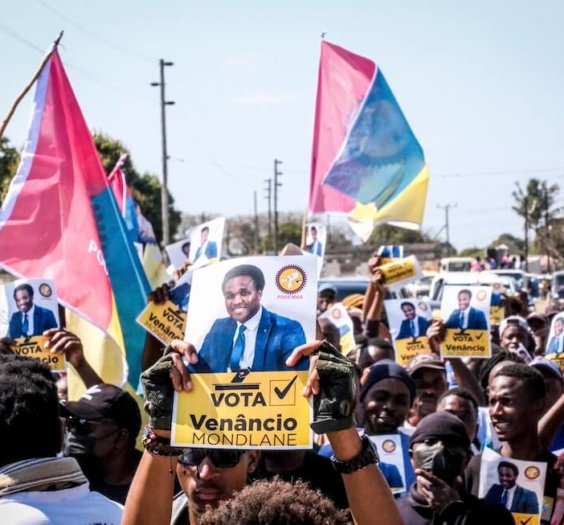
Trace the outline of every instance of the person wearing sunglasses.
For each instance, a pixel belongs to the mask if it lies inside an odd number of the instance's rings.
[[[184,449],[172,447],[170,443],[170,432],[174,391],[191,390],[188,371],[181,358],[186,356],[174,351],[174,343],[156,363],[142,374],[146,402],[145,407],[150,417],[150,423],[145,429],[143,440],[145,450],[127,497],[122,525],[199,525],[202,509],[217,507],[221,501],[229,499],[247,485],[247,476],[255,470],[260,452],[252,450],[230,450]],[[310,357],[310,374],[302,395],[313,398],[314,413],[311,428],[318,434],[326,433],[334,451],[333,465],[342,476],[354,521],[357,525],[373,524],[376,510],[380,524],[403,525],[390,489],[377,467],[378,455],[371,441],[358,435],[353,413],[356,393],[353,364],[326,341],[313,341],[295,349],[286,361],[287,367],[295,367],[303,358]],[[184,493],[173,502],[174,469]]]

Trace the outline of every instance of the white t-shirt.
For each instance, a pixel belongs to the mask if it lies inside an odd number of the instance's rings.
[[[98,524],[111,525],[120,525],[124,507],[118,503],[110,500],[99,493],[90,491],[88,483],[86,483],[77,487],[62,490],[52,491],[23,492],[7,496],[0,497],[0,521],[5,524],[16,525],[94,525]]]

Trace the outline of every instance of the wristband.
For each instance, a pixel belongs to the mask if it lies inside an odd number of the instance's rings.
[[[145,450],[155,455],[166,456],[178,456],[185,450],[181,447],[174,447],[170,445],[170,439],[157,436],[154,430],[150,425],[145,425],[142,438],[142,443]]]
[[[379,456],[377,452],[376,446],[366,434],[361,437],[362,447],[360,452],[354,457],[346,461],[339,460],[335,455],[332,455],[331,460],[336,471],[342,474],[350,474],[372,464],[376,464],[380,462]]]

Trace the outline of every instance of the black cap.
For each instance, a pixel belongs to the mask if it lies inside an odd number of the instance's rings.
[[[470,441],[465,426],[457,416],[445,411],[436,412],[425,417],[420,421],[410,439],[410,445],[428,440],[440,440],[459,445],[468,450],[470,446]]]
[[[135,438],[141,429],[141,416],[139,408],[134,398],[128,393],[116,386],[108,384],[100,384],[89,388],[76,402],[67,402],[62,411],[64,415],[70,415],[82,419],[95,421],[105,418],[114,420],[120,427],[128,429]]]
[[[376,362],[368,368],[368,374],[362,379],[361,393],[360,400],[362,401],[372,386],[379,381],[390,378],[397,379],[403,382],[408,388],[410,395],[410,405],[413,401],[415,396],[416,390],[415,384],[407,372],[399,365],[393,361],[386,359]]]

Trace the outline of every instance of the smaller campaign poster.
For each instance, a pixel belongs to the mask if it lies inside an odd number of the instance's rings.
[[[546,463],[540,462],[518,460],[504,457],[489,448],[485,448],[482,453],[480,469],[480,480],[478,497],[492,503],[500,504],[508,509],[512,514],[516,524],[539,525],[541,521],[541,515],[553,509],[544,509],[544,489],[547,467]]]
[[[386,264],[394,260],[403,258],[404,254],[404,249],[403,245],[381,245],[377,251],[377,255],[381,257],[380,262],[382,264]]]
[[[415,256],[411,256],[401,259],[395,259],[378,267],[384,278],[385,285],[391,289],[398,289],[413,281],[420,279],[423,275],[421,268],[417,259]]]
[[[342,303],[333,303],[324,313],[319,316],[319,319],[326,319],[339,330],[341,352],[345,355],[347,354],[355,348],[354,329],[353,322],[348,312]]]
[[[317,288],[317,261],[308,255],[290,257],[278,256],[251,257],[229,260],[197,270],[193,275],[188,308],[185,340],[193,345],[197,352],[197,364],[185,363],[191,375],[193,391],[175,394],[171,440],[177,446],[229,448],[262,448],[278,450],[297,448],[312,448],[312,434],[309,426],[311,419],[311,402],[300,394],[308,378],[309,359],[303,359],[292,368],[285,362],[297,347],[315,339]]]
[[[19,355],[37,359],[47,364],[53,371],[65,371],[65,361],[64,354],[52,353],[45,345],[48,339],[42,334],[47,330],[60,327],[56,289],[53,281],[46,279],[20,279],[3,286],[0,295],[0,337],[7,337],[15,340],[18,344],[11,349]]]
[[[450,285],[444,287],[441,305],[441,318],[445,320],[446,334],[445,340],[441,345],[441,358],[447,358],[468,357],[487,358],[491,357],[491,350],[489,332],[490,327],[489,318],[491,295],[491,286],[454,286]]]
[[[426,334],[427,330],[431,323],[431,309],[427,301],[420,299],[411,298],[409,299],[398,299],[386,300],[384,303],[389,324],[391,337],[393,342],[396,362],[405,368],[417,355],[431,353],[429,341]]]
[[[405,467],[400,435],[398,434],[385,434],[381,435],[371,435],[369,439],[376,444],[380,460],[379,466],[381,470],[386,472],[386,478],[394,495],[398,494],[405,493],[407,489]]]
[[[559,313],[552,319],[546,350],[546,354],[554,354],[564,359],[564,311],[563,313]]]
[[[225,218],[220,217],[196,226],[188,230],[184,239],[174,243],[165,247],[169,258],[175,269],[182,269],[188,262],[193,268],[197,268],[218,262],[221,256],[221,249],[224,229],[225,227]]]
[[[317,259],[317,275],[320,276],[323,265],[326,250],[327,234],[326,229],[324,225],[316,222],[317,223],[308,223],[304,225],[305,232],[305,248],[302,250],[304,254],[308,254],[315,255]]]
[[[493,326],[500,325],[505,316],[505,310],[504,306],[503,299],[504,288],[502,282],[493,282],[491,285],[492,289],[490,307],[490,324]]]
[[[169,298],[163,303],[155,303],[150,301],[137,318],[137,322],[155,337],[166,345],[175,339],[184,339],[187,311],[191,288],[192,277],[195,270],[190,269],[184,273],[169,292]]]

